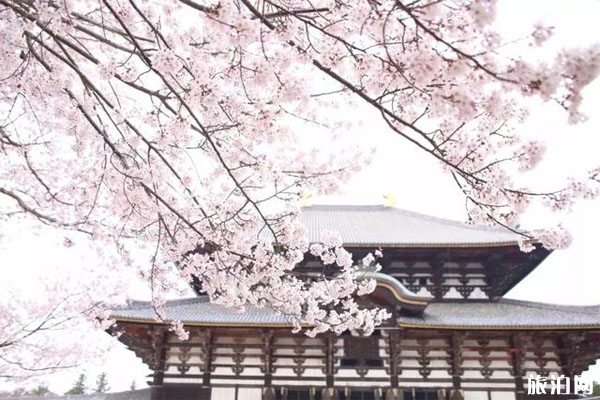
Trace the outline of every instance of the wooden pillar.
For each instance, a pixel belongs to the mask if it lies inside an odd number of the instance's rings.
[[[575,385],[574,387],[575,370],[574,366],[575,360],[580,344],[584,338],[584,334],[570,332],[556,339],[555,343],[556,349],[556,353],[558,354],[561,368],[561,373],[570,379],[570,384],[569,393],[574,393]]]
[[[444,289],[442,288],[443,276],[443,270],[444,262],[441,257],[436,257],[428,262],[431,267],[432,271],[432,279],[433,289],[432,294],[435,300],[441,300],[444,295]]]
[[[515,382],[516,396],[516,400],[522,400],[526,399],[526,392],[525,392],[523,376],[524,373],[522,368],[523,364],[523,347],[525,344],[525,338],[521,335],[511,335],[509,339],[511,357],[512,369],[512,373],[514,377]]]
[[[329,332],[325,335],[326,349],[326,366],[325,370],[326,374],[326,388],[334,388],[334,346],[336,338],[335,334],[333,332]]]
[[[398,363],[398,359],[400,355],[400,350],[399,346],[400,338],[400,333],[397,331],[391,331],[388,338],[389,348],[390,378],[390,384],[392,388],[397,388],[399,385],[398,376],[399,372]]]
[[[462,342],[463,338],[462,334],[453,333],[450,338],[451,367],[452,374],[453,390],[458,392],[461,388],[461,377],[464,371],[462,367]]]
[[[264,386],[268,388],[272,386],[273,362],[273,344],[274,336],[273,331],[274,330],[270,329],[262,332],[264,359],[263,371],[264,375]]]
[[[162,326],[153,326],[150,333],[152,338],[152,344],[154,356],[153,369],[154,371],[151,392],[151,400],[162,400],[164,396],[164,385],[163,387],[165,368],[165,362],[167,350],[168,332],[166,328]]]
[[[210,385],[211,371],[212,367],[213,349],[213,333],[211,329],[207,329],[204,334],[204,356],[202,386],[207,387],[211,386]]]

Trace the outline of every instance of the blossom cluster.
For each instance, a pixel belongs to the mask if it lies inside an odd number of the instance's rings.
[[[360,329],[369,332],[386,317],[386,311],[361,309],[354,297],[373,290],[373,282],[357,282],[355,263],[334,233],[325,233],[321,244],[308,244],[296,204],[307,188],[322,194],[333,193],[373,157],[348,136],[355,121],[350,110],[363,103],[378,111],[392,132],[432,157],[453,177],[466,197],[470,223],[499,224],[515,231],[519,217],[533,200],[560,209],[579,199],[597,196],[597,172],[546,193],[514,184],[513,174],[535,167],[543,158],[544,145],[516,134],[513,127],[528,115],[522,96],[534,96],[561,104],[573,124],[585,119],[579,112],[583,89],[599,74],[600,48],[566,49],[549,65],[522,58],[504,59],[494,51],[503,39],[490,27],[496,13],[494,0],[457,0],[449,7],[442,1],[282,1],[234,2],[77,0],[24,2],[7,0],[0,7],[0,152],[0,205],[7,213],[24,212],[39,223],[84,234],[96,243],[98,263],[111,268],[134,268],[149,282],[159,317],[166,292],[186,281],[218,303],[239,308],[250,305],[271,307],[291,317],[312,334],[328,330]],[[295,267],[310,252],[333,272],[316,276],[299,274]],[[569,238],[560,230],[545,230],[537,234],[546,247],[565,247]],[[551,30],[538,26],[531,33],[536,46],[550,37]],[[186,337],[180,322],[174,321],[171,328],[179,337]],[[535,233],[522,231],[524,247],[534,239]],[[147,263],[133,262],[143,252]]]

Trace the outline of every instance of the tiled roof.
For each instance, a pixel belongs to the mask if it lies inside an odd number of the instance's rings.
[[[310,242],[320,242],[322,230],[338,231],[341,235],[345,245],[354,245],[400,247],[438,246],[456,245],[461,246],[512,245],[517,243],[518,236],[502,228],[466,225],[465,223],[438,218],[390,207],[378,206],[350,206],[315,205],[308,207],[304,207],[300,215],[301,219],[306,225]]]
[[[483,329],[502,328],[566,328],[575,327],[579,328],[592,327],[600,328],[600,306],[568,306],[504,299],[494,302],[430,303],[421,316],[399,316],[398,323],[403,326],[430,328],[479,328]],[[244,313],[209,303],[207,296],[188,299],[168,301],[165,307],[167,319],[179,319],[185,323],[203,325],[244,326],[279,325],[286,326],[291,325],[286,318],[268,309],[248,307]],[[148,302],[132,302],[128,308],[114,311],[112,315],[115,320],[149,322],[154,320],[154,311]]]
[[[193,298],[168,301],[164,308],[166,320],[179,320],[183,322],[202,324],[245,325],[259,324],[266,325],[291,325],[291,319],[270,309],[249,306],[242,312],[237,312],[233,309],[210,303],[208,296],[205,295]],[[390,276],[382,273],[368,272],[361,275],[360,279],[374,279],[378,285],[390,291],[398,303],[412,310],[422,311],[432,299],[426,296],[419,296],[408,290],[401,282]],[[115,310],[110,314],[114,318],[124,320],[134,320],[153,321],[156,315],[154,308],[146,301],[130,301],[127,306]]]
[[[179,320],[183,322],[204,325],[268,325],[291,325],[290,319],[278,314],[268,308],[247,307],[243,313],[234,309],[214,304],[209,302],[208,296],[200,296],[193,298],[168,301],[164,307],[166,320]],[[117,320],[155,321],[156,314],[149,301],[133,301],[123,308],[115,310],[111,313],[111,317]]]
[[[400,316],[398,320],[401,326],[438,328],[489,328],[501,327],[514,328],[565,328],[574,327],[581,328],[590,327],[600,328],[600,306],[570,306],[505,299],[501,299],[496,302],[456,303],[431,303],[421,316]]]
[[[43,400],[150,400],[151,388],[137,390],[113,393],[98,393],[81,395],[47,396],[43,396]],[[40,397],[26,396],[22,397],[0,398],[0,400],[16,400],[14,399],[29,400],[40,399]]]

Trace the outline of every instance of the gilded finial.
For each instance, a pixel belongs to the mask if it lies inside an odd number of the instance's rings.
[[[396,203],[396,197],[389,193],[385,193],[383,196],[386,200],[384,204],[385,207],[394,207]]]
[[[303,207],[310,207],[312,204],[310,200],[311,197],[312,199],[312,193],[307,191],[308,192],[305,192],[300,200],[300,206]]]

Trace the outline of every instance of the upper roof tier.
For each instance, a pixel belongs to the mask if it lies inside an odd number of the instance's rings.
[[[345,246],[352,247],[484,247],[517,245],[518,235],[502,228],[472,225],[467,225],[463,222],[454,221],[421,214],[396,208],[382,206],[328,205],[315,205],[302,208],[301,219],[306,225],[310,242],[320,242],[322,230],[337,231],[341,236]]]

